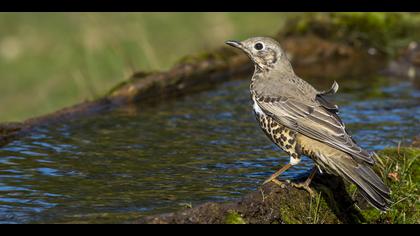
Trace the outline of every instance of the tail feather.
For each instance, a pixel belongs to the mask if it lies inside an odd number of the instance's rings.
[[[337,172],[340,173],[348,180],[352,182],[357,186],[361,193],[368,201],[372,205],[382,211],[387,210],[391,201],[390,198],[390,190],[382,181],[370,167],[365,164],[357,163],[349,159],[348,157],[346,158],[340,157],[342,158],[334,158]],[[342,153],[346,155],[348,154]]]
[[[361,165],[360,167],[361,175],[364,180],[369,183],[371,183],[371,186],[375,188],[378,191],[389,198],[390,192],[389,188],[385,185],[382,181],[371,168],[367,166]]]
[[[302,135],[299,135],[297,138],[303,154],[311,157],[319,167],[332,174],[336,174],[355,184],[358,188],[363,196],[367,199],[369,203],[380,210],[384,211],[387,210],[390,204],[390,191],[377,174],[371,169],[369,164],[365,162],[358,162],[349,154],[318,141]]]

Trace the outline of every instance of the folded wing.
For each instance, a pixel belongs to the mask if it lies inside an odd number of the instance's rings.
[[[370,164],[374,163],[370,153],[359,147],[347,132],[343,123],[336,113],[339,110],[322,97],[317,97],[314,102],[302,102],[297,99],[279,96],[279,97],[267,99],[268,98],[258,98],[257,102],[260,108],[268,115],[277,121],[291,129],[311,138],[315,139],[349,154],[356,160],[364,161]],[[319,98],[323,98],[320,102]]]

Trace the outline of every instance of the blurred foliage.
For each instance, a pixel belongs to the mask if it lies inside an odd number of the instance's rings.
[[[224,46],[224,41],[228,39],[240,39],[260,35],[274,35],[281,30],[285,35],[315,33],[323,37],[344,41],[353,45],[375,47],[380,51],[392,54],[395,48],[407,44],[408,39],[419,38],[420,14],[412,13],[0,13],[0,121],[17,121],[51,112],[66,106],[72,105],[85,99],[91,99],[102,95],[115,85],[124,81],[135,72],[164,70],[179,62],[187,62],[197,58],[185,56],[190,54],[208,56],[206,52],[211,49]]]
[[[85,99],[90,99],[102,95],[112,87],[130,77],[133,72],[142,71],[164,70],[169,68],[185,55],[222,46],[227,39],[239,39],[259,35],[273,35],[282,27],[284,16],[295,15],[291,13],[0,13],[0,121],[15,121],[51,112],[66,106],[72,105]]]
[[[372,47],[377,49],[381,52],[388,54],[392,56],[399,47],[406,46],[411,40],[420,39],[420,14],[416,13],[394,13],[362,12],[355,12],[353,13],[324,13],[326,14],[313,13],[302,16],[295,17],[288,22],[286,28],[280,33],[285,36],[296,35],[315,34],[323,38],[331,39],[341,41],[357,47]]]

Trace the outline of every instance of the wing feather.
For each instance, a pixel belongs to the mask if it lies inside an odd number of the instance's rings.
[[[284,97],[279,97],[271,100],[265,103],[264,99],[256,99],[259,106],[266,114],[287,127],[309,137],[323,142],[331,146],[349,154],[354,158],[372,164],[374,163],[370,153],[359,147],[347,132],[343,123],[334,110],[326,108],[323,104],[316,102],[311,103],[298,101],[297,99]]]

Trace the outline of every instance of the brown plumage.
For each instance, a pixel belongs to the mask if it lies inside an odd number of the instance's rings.
[[[287,57],[277,42],[271,38],[257,37],[240,42],[234,41],[227,41],[228,44],[244,51],[256,65],[250,88],[254,111],[262,129],[273,142],[289,154],[290,158],[290,164],[276,173],[265,182],[271,181],[288,168],[299,163],[301,155],[305,155],[313,159],[318,168],[329,173],[341,176],[345,179],[357,185],[361,192],[371,204],[381,210],[386,210],[390,202],[389,189],[374,172],[370,167],[374,162],[371,153],[361,148],[347,132],[344,124],[338,115],[338,106],[329,102],[325,95],[334,94],[338,89],[338,84],[334,83],[329,91],[318,91],[295,74]],[[309,185],[310,180],[305,183]]]

